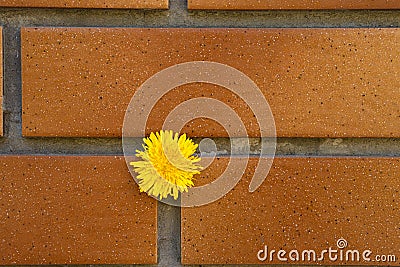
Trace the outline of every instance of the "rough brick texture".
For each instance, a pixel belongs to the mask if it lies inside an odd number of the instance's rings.
[[[400,174],[400,159],[392,158],[276,158],[270,172],[261,187],[254,193],[248,193],[248,186],[258,159],[252,158],[244,175],[236,187],[222,199],[202,207],[182,209],[182,263],[187,264],[272,264],[288,263],[277,260],[278,250],[284,250],[288,253],[283,256],[289,259],[289,251],[297,249],[301,254],[303,250],[315,250],[319,258],[323,250],[331,248],[342,251],[345,259],[347,250],[371,250],[370,262],[362,260],[362,254],[359,261],[341,261],[339,252],[337,261],[330,261],[326,253],[324,261],[287,261],[292,264],[327,265],[384,265],[399,266],[400,260],[398,254],[395,262],[375,262],[376,255],[397,255],[400,250],[400,231],[398,223],[400,219],[400,185],[398,181]],[[197,178],[198,185],[205,184],[217,178],[226,169],[228,158],[219,158]],[[257,253],[268,245],[268,260],[263,261],[258,260]],[[345,239],[348,246],[344,249],[338,249],[337,243],[338,239]],[[269,257],[270,250],[276,250],[272,262]]]
[[[188,0],[188,9],[213,9],[236,10],[257,10],[280,9],[306,9],[304,10],[313,9],[400,9],[400,2],[397,0],[324,0],[263,0],[239,0],[235,1],[229,0]]]
[[[38,7],[61,8],[122,8],[137,9],[141,8],[150,9],[168,9],[168,0],[96,0],[92,1],[82,0],[54,0],[50,1],[44,0],[4,0],[0,0],[0,7]]]
[[[278,136],[291,137],[400,137],[400,112],[397,99],[400,86],[400,31],[395,29],[165,29],[80,28],[22,28],[22,32],[23,136],[121,136],[122,123],[126,108],[136,89],[155,73],[167,67],[189,61],[215,61],[234,67],[246,74],[258,85],[268,101],[274,114]],[[181,102],[190,98],[203,96],[219,99],[228,105],[242,118],[250,136],[259,136],[257,122],[244,102],[235,95],[222,88],[208,84],[197,83],[180,87],[169,93],[159,101],[148,120],[147,129],[151,131],[159,130],[166,115]],[[218,124],[206,119],[197,119],[187,124],[182,130],[193,136],[227,136],[226,131]],[[150,101],[145,101],[142,105],[149,105]]]
[[[97,157],[87,156],[0,156],[0,265],[17,264],[25,265],[46,264],[112,264],[157,263],[157,205],[155,200],[140,192],[128,171],[123,157],[101,156]]]

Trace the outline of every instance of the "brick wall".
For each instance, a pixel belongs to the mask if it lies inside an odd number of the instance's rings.
[[[0,265],[81,264],[136,264],[144,266],[194,266],[220,264],[239,266],[253,264],[400,265],[400,30],[400,5],[397,0],[337,1],[210,1],[206,0],[134,1],[0,1],[0,12],[2,36],[2,104],[0,152]],[[256,113],[245,99],[253,99],[253,91],[238,95],[219,85],[198,82],[179,86],[162,97],[151,112],[145,128],[147,133],[161,129],[168,116],[180,103],[200,98],[216,99],[227,106],[210,108],[214,113],[225,114],[226,120],[196,119],[183,125],[182,131],[199,141],[211,137],[217,148],[217,157],[206,170],[197,176],[198,186],[215,181],[228,167],[229,156],[233,155],[240,164],[248,158],[242,137],[247,134],[239,129],[225,107],[241,118],[250,140],[250,159],[243,172],[234,169],[226,175],[240,180],[236,187],[218,201],[199,207],[179,208],[159,202],[139,190],[125,162],[122,143],[124,117],[132,96],[145,81],[162,70],[190,61],[218,62],[237,69],[253,80],[261,92],[253,102],[262,107],[264,97],[273,115],[276,129],[276,147],[275,158],[261,186],[251,194],[248,189],[259,161],[257,157],[263,148],[260,137],[269,137],[258,124]],[[290,251],[314,250],[319,252],[330,247],[346,254],[346,250],[372,251],[371,261],[307,260],[297,262],[289,258]],[[141,132],[135,131],[131,149],[141,147]],[[191,106],[189,110],[200,115],[204,109]],[[389,255],[397,255],[396,261],[390,261]],[[386,257],[386,261],[378,261],[377,256]]]

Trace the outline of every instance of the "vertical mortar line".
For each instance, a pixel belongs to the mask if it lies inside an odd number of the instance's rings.
[[[21,67],[21,49],[20,28],[6,23],[3,27],[3,95],[4,128],[4,138],[6,138],[6,143],[11,146],[9,148],[11,152],[14,139],[21,137],[22,129],[22,90]],[[5,152],[3,148],[1,152]]]
[[[158,201],[158,214],[157,218],[158,224],[158,266],[162,267],[181,266],[181,257],[180,253],[181,249],[181,238],[180,234],[181,230],[181,214],[180,216],[181,208],[179,207],[171,206]]]
[[[170,266],[178,267],[182,266],[181,261],[181,208],[158,202],[158,266],[163,267],[172,267]],[[183,26],[187,26],[188,13],[187,10],[187,0],[169,0],[169,8],[168,12],[169,16],[167,27]],[[149,24],[149,21],[145,22]]]
[[[193,21],[189,21],[190,19],[188,15],[187,2],[187,0],[169,0],[169,27],[177,27],[175,26],[182,27],[187,27],[193,24]]]

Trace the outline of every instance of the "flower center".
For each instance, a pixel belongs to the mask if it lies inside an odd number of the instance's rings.
[[[169,182],[174,184],[178,184],[180,179],[184,179],[188,176],[193,175],[196,171],[191,161],[183,155],[178,143],[169,142],[168,138],[167,140],[163,140],[156,146],[149,150],[150,160],[151,163],[157,172],[161,177],[165,179]]]

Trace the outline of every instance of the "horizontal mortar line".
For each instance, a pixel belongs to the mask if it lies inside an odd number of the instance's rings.
[[[140,25],[134,24],[130,25],[124,24],[113,25],[109,24],[69,24],[65,21],[46,24],[33,24],[21,25],[3,24],[2,27],[7,26],[14,26],[20,28],[111,28],[116,28],[114,29],[125,28],[140,29],[144,28],[155,29],[194,29],[192,28],[201,29],[211,28],[214,29],[277,29],[275,28],[284,29],[324,29],[328,28],[339,29],[382,29],[386,28],[390,29],[395,28],[400,28],[400,22],[396,25],[389,24],[379,25],[373,24],[373,25],[361,23],[361,25],[350,25],[338,23],[332,24],[320,24],[306,23],[302,24],[297,23],[296,25],[283,25],[279,23],[271,25],[255,24],[256,25],[221,24],[217,25],[213,24],[188,25],[178,24],[163,24],[158,26],[156,25]]]
[[[275,9],[271,8],[261,9],[231,9],[227,10],[215,8],[216,9],[188,9],[187,5],[173,5],[169,9],[137,8],[116,8],[76,7],[16,7],[6,6],[0,7],[0,12],[11,13],[9,12],[19,13],[21,12],[30,15],[36,13],[47,12],[63,14],[61,13],[70,13],[80,11],[90,13],[112,14],[135,13],[158,13],[182,11],[189,13],[213,13],[211,14],[219,13],[223,14],[248,13],[264,14],[265,13],[275,13],[279,14],[284,13],[302,13],[306,14],[315,13],[341,13],[356,14],[364,13],[367,15],[368,12],[385,13],[394,13],[398,12],[398,9],[389,8],[383,9],[374,8],[370,9],[366,8],[350,9],[331,8],[319,9]]]
[[[400,138],[277,138],[275,155],[322,156],[328,155],[335,156],[400,156]],[[0,139],[0,154],[16,154],[20,153],[41,154],[86,154],[90,155],[103,154],[107,155],[112,154],[123,155],[122,139],[115,138],[26,138],[8,139]],[[247,151],[245,144],[243,145],[244,138],[232,138],[232,150],[229,138],[208,138],[215,142],[217,149],[217,156],[231,155],[240,155]],[[249,138],[250,150],[250,155],[254,156],[260,154],[261,145],[260,138]],[[142,149],[142,138],[134,138],[130,141],[132,146],[131,149]],[[193,138],[195,143],[199,143],[203,138]],[[211,151],[203,150],[203,152],[213,152]],[[267,141],[266,144],[274,144]]]
[[[261,27],[266,28],[277,27],[281,28],[324,27],[338,27],[355,28],[366,27],[370,28],[391,27],[399,27],[398,19],[400,12],[399,10],[299,10],[290,10],[240,11],[219,11],[211,10],[207,11],[203,10],[193,11],[178,9],[179,13],[172,10],[164,10],[160,11],[148,10],[119,10],[73,9],[33,8],[0,8],[0,21],[4,21],[3,24],[8,24],[23,27],[56,27],[60,26],[65,27],[190,27],[191,24],[197,27],[229,27],[233,28],[254,27]],[[43,22],[43,16],[49,17],[50,15],[57,17]],[[143,18],[138,18],[139,22],[132,18],[132,15],[143,16]],[[384,22],[378,19],[378,18],[385,18]],[[100,15],[102,21],[97,20]],[[147,16],[151,17],[151,19],[144,18]],[[79,22],[81,17],[84,22]],[[112,18],[118,18],[118,20],[112,20]],[[74,14],[73,18],[69,15]],[[234,23],[231,21],[234,17]],[[281,16],[285,16],[284,20]],[[324,17],[323,21],[320,17]],[[168,18],[168,22],[164,20]]]
[[[193,137],[187,136],[194,140],[201,140],[206,138],[214,140],[227,140],[244,139],[248,138],[250,142],[262,139],[269,139],[276,138],[277,141],[287,141],[294,140],[315,141],[338,140],[347,140],[354,141],[358,140],[379,141],[395,141],[400,143],[400,137],[244,137],[214,137],[210,136],[198,137]],[[4,136],[0,138],[0,143],[6,139],[9,140],[15,140],[19,141],[23,140],[30,141],[41,141],[39,142],[48,141],[119,141],[119,142],[123,139],[119,137],[50,137],[24,137],[20,136],[16,138],[11,138]],[[125,138],[129,138],[135,140],[141,140],[146,137],[122,137]]]
[[[321,155],[316,155],[312,154],[308,155],[298,154],[276,154],[272,157],[273,156],[266,156],[260,157],[255,154],[251,154],[247,155],[243,154],[218,154],[214,157],[219,158],[239,158],[246,159],[244,158],[255,159],[260,158],[264,159],[271,158],[321,158],[325,159],[328,158],[340,158],[347,159],[362,158],[366,159],[371,158],[400,158],[400,154],[392,156],[384,155],[338,155],[334,154],[328,155],[329,154]],[[4,153],[0,152],[0,156],[9,156],[32,157],[54,157],[81,157],[123,157],[123,154],[109,153],[95,153],[97,154],[89,153],[39,153],[35,152],[13,153]],[[206,156],[202,158],[211,158],[211,156]]]
[[[90,13],[107,14],[113,15],[114,14],[121,14],[125,13],[129,14],[134,13],[158,13],[183,11],[187,13],[210,13],[214,14],[219,13],[223,14],[248,13],[262,14],[269,13],[275,13],[279,14],[284,13],[302,13],[306,14],[315,13],[347,13],[349,14],[362,13],[366,14],[370,12],[383,13],[394,13],[398,12],[398,9],[389,8],[383,9],[372,8],[372,9],[365,8],[351,9],[330,8],[320,9],[275,9],[271,8],[261,9],[231,9],[227,10],[215,8],[216,9],[188,9],[187,5],[174,5],[167,9],[139,8],[109,8],[87,7],[20,7],[4,6],[0,7],[0,12],[9,13],[11,12],[16,13],[22,13],[30,15],[35,13],[48,12],[60,14],[70,13],[74,13],[78,11]]]

